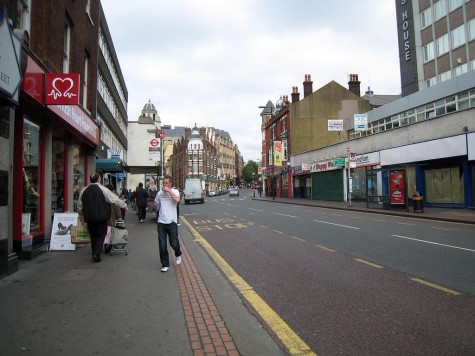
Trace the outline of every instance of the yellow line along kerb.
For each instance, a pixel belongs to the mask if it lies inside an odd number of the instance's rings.
[[[201,244],[207,251],[223,272],[239,291],[260,315],[286,347],[291,355],[317,355],[310,348],[280,317],[253,289],[243,278],[236,273],[233,269],[219,254],[190,224],[183,216],[182,220],[195,238],[197,242]]]

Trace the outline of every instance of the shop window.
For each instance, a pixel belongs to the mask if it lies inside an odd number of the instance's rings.
[[[9,138],[10,118],[9,120],[10,107],[6,106],[0,106],[0,136],[5,138]]]
[[[40,128],[25,118],[24,123],[23,144],[24,148],[23,153],[23,206],[22,229],[22,235],[28,235],[39,231],[41,218],[40,213],[40,176],[39,172],[40,166]]]
[[[462,168],[460,167],[450,167],[448,168],[425,170],[426,197],[426,201],[430,203],[464,203],[464,190]]]
[[[79,193],[84,186],[85,181],[84,178],[84,158],[80,151],[79,147],[75,146],[73,150],[74,153],[73,160],[74,179],[73,184],[74,211],[77,211],[77,205],[79,197]]]
[[[52,206],[51,208],[52,214],[64,212],[64,170],[64,165],[65,149],[64,142],[60,141],[53,141],[52,152],[52,195],[51,202]]]

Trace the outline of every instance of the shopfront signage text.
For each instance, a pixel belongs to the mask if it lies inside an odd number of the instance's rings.
[[[332,170],[341,169],[341,166],[337,166],[333,161],[323,161],[325,162],[318,163],[314,163],[311,165],[311,169],[310,172],[313,173],[317,172],[326,171]]]
[[[108,149],[107,152],[107,158],[110,159],[114,159],[123,160],[123,150],[119,149]]]
[[[409,36],[410,38],[409,27],[408,15],[408,11],[409,10],[405,9],[401,12],[402,25],[401,30],[402,28],[402,34],[404,49],[404,57],[406,61],[410,61],[411,59],[411,55],[410,51],[411,51],[410,41]],[[401,4],[402,6],[407,5],[407,0],[401,0]]]
[[[69,105],[52,105],[47,107],[59,116],[86,137],[93,143],[97,146],[99,143],[99,129],[97,125],[83,112],[79,106]]]
[[[13,97],[17,91],[21,80],[21,74],[18,56],[15,50],[15,45],[14,41],[19,42],[12,33],[8,22],[5,7],[2,3],[0,6],[0,47],[1,51],[0,60],[0,92],[5,92],[8,96]]]

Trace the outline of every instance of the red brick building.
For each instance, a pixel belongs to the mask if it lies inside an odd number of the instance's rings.
[[[88,177],[96,168],[96,157],[105,157],[108,148],[118,148],[106,143],[111,136],[117,147],[126,149],[127,101],[127,92],[100,1],[80,0],[55,0],[27,1],[5,0],[5,11],[12,24],[11,31],[21,44],[20,64],[22,81],[18,91],[18,100],[1,97],[2,126],[9,127],[0,138],[0,146],[10,160],[5,166],[6,182],[8,187],[7,208],[0,207],[0,217],[9,223],[0,232],[0,242],[4,242],[8,251],[7,274],[15,270],[15,257],[30,259],[47,250],[50,244],[53,217],[55,213],[64,213],[75,209],[76,190],[88,184]],[[61,79],[53,85],[54,90],[46,90],[50,75],[60,75]],[[74,98],[73,102],[48,102],[49,96],[58,99]]]

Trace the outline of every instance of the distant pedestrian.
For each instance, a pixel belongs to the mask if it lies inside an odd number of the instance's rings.
[[[127,205],[115,194],[101,184],[101,177],[97,172],[90,175],[90,184],[80,191],[78,201],[78,211],[80,218],[86,221],[91,239],[92,256],[95,262],[102,262],[100,257],[103,247],[104,241],[107,231],[107,225],[111,212],[110,204],[115,204],[127,210]]]
[[[138,187],[136,191],[136,194],[135,203],[138,209],[138,218],[141,224],[142,222],[143,224],[145,217],[146,219],[146,212],[147,204],[149,196],[147,190],[143,188],[143,183],[141,182]]]
[[[158,192],[154,201],[157,206],[158,214],[157,225],[160,259],[162,267],[161,272],[167,272],[170,266],[168,249],[167,248],[167,235],[170,245],[175,253],[177,266],[181,263],[181,257],[182,253],[180,249],[180,245],[178,237],[178,218],[177,207],[180,201],[180,194],[177,188],[172,188],[172,177],[167,175],[163,180],[163,188]]]
[[[257,191],[258,189],[259,197],[262,197],[263,188],[262,185],[259,185]]]

